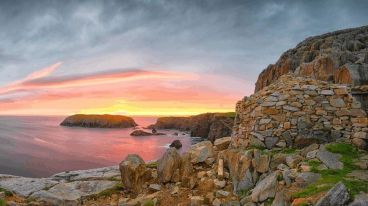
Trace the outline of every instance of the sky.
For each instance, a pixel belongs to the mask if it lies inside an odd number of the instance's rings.
[[[349,0],[304,1],[292,0],[265,1],[201,0],[160,0],[58,1],[35,0],[33,1],[1,0],[0,8],[0,115],[67,115],[76,113],[144,115],[188,115],[206,112],[221,112],[234,111],[236,101],[253,93],[254,85],[259,73],[270,64],[275,62],[283,52],[310,36],[317,35],[335,30],[368,25],[368,1]]]

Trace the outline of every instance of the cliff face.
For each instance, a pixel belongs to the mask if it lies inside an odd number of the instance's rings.
[[[61,126],[78,127],[100,128],[127,128],[137,126],[137,125],[133,119],[129,117],[125,116],[117,115],[92,115],[76,114],[78,115],[73,115],[68,117],[60,124]]]
[[[151,128],[164,129],[176,129],[184,131],[190,131],[192,136],[206,138],[213,142],[215,139],[231,135],[233,124],[234,117],[232,113],[206,113],[202,114],[188,117],[163,117],[159,118],[155,124],[150,126]]]
[[[302,76],[314,78],[318,80],[329,81],[337,83],[347,83],[356,86],[363,85],[368,83],[368,26],[337,31],[313,37],[308,38],[300,43],[294,48],[289,50],[282,54],[278,61],[274,64],[270,65],[259,74],[255,89],[256,92],[275,81],[281,76],[287,73],[291,72]]]

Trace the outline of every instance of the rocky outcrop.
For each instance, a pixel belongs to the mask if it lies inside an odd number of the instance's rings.
[[[191,131],[191,136],[196,137],[201,137],[209,140],[213,142],[215,139],[231,135],[232,127],[233,127],[234,113],[206,113],[202,114],[188,117],[160,117],[155,124],[150,126],[149,128],[164,129],[175,129],[183,131]]]
[[[352,83],[356,85],[368,84],[368,73],[366,72],[368,68],[368,26],[361,27],[337,31],[321,35],[308,38],[300,43],[294,48],[289,50],[282,54],[278,61],[274,64],[269,65],[266,69],[261,72],[256,83],[255,91],[259,91],[276,80],[283,75],[291,72],[302,76],[311,77],[319,80],[328,81],[333,81],[336,83]]]
[[[29,199],[25,204],[8,204],[10,205],[48,205],[52,206],[67,205],[73,206],[82,205],[83,199],[95,196],[104,191],[112,189],[119,183],[120,177],[120,173],[117,166],[108,167],[88,170],[82,170],[59,173],[47,178],[31,178],[8,175],[0,175],[0,186],[1,190],[5,190],[11,192],[19,198]],[[29,204],[29,200],[34,200],[39,203]]]
[[[134,136],[153,136],[162,135],[166,135],[163,133],[153,133],[147,132],[143,130],[136,130],[134,131],[129,135]]]
[[[269,149],[276,147],[281,148],[292,147],[301,148],[306,147],[314,143],[323,143],[332,142],[342,138],[354,143],[359,143],[355,138],[365,142],[368,123],[367,113],[361,109],[361,104],[352,96],[350,86],[338,84],[333,84],[305,77],[301,77],[289,74],[281,77],[276,81],[255,94],[245,98],[237,103],[236,112],[236,117],[233,132],[233,146],[248,146],[265,147]]]
[[[93,115],[78,114],[67,117],[64,120],[60,125],[62,126],[75,127],[103,128],[128,128],[137,126],[137,125],[134,120],[130,117],[119,115]]]

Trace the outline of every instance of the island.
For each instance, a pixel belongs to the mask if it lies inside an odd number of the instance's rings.
[[[76,114],[68,117],[64,119],[64,121],[60,124],[61,126],[74,127],[78,127],[99,128],[128,128],[137,126],[137,125],[133,118],[127,116],[119,115],[110,115],[106,114],[102,115],[77,114]]]

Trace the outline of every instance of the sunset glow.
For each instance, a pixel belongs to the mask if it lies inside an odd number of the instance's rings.
[[[95,114],[157,115],[180,115],[184,116],[208,112],[225,112],[234,111],[235,103],[241,97],[241,92],[231,91],[232,86],[238,83],[230,78],[213,75],[166,71],[162,70],[134,69],[109,70],[101,72],[64,76],[53,75],[57,70],[61,70],[62,63],[56,63],[32,73],[21,79],[0,87],[0,114],[5,115],[67,115],[76,113]],[[220,86],[217,82],[232,82],[231,86]]]

